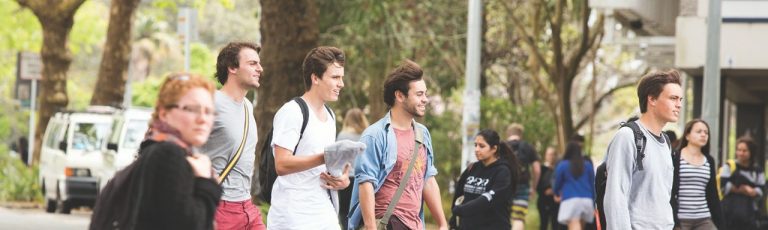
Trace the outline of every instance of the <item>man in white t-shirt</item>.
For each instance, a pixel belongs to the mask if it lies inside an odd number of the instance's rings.
[[[273,125],[273,139],[271,144],[274,148],[275,166],[278,176],[273,186],[271,204],[267,219],[268,229],[340,229],[335,205],[337,204],[337,191],[345,188],[350,184],[347,169],[341,177],[334,177],[327,173],[323,153],[325,147],[335,142],[336,124],[331,111],[326,109],[325,103],[329,101],[337,101],[341,90],[344,86],[343,80],[344,72],[344,54],[340,49],[333,47],[317,47],[309,52],[303,61],[302,74],[307,91],[301,97],[308,106],[308,120],[303,135],[300,135],[303,118],[299,104],[292,100],[282,106],[275,115]]]

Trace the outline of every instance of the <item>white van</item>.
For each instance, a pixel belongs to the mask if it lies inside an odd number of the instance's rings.
[[[50,119],[44,135],[41,150],[39,179],[46,203],[46,211],[51,213],[57,210],[68,215],[73,207],[82,206],[93,206],[99,190],[106,182],[105,178],[110,177],[114,170],[109,166],[104,164],[106,155],[103,151],[112,131],[114,108],[97,106],[89,108],[87,112],[58,112]]]
[[[113,132],[106,147],[107,156],[112,157],[108,163],[113,165],[114,172],[121,170],[136,159],[139,147],[148,129],[151,118],[152,110],[148,108],[131,108],[119,111],[114,115]]]

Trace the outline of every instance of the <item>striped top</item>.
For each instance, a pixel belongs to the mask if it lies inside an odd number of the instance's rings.
[[[699,166],[692,165],[683,159],[681,157],[680,164],[680,176],[679,199],[679,206],[678,219],[696,219],[709,218],[710,214],[706,197],[706,186],[710,179],[710,164],[705,157],[705,162],[703,165]]]

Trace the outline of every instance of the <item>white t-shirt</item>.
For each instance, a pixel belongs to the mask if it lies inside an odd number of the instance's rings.
[[[336,211],[331,200],[328,190],[321,187],[322,183],[319,175],[327,170],[324,164],[310,169],[282,176],[278,176],[273,186],[270,209],[268,213],[267,223],[268,229],[340,229]],[[326,146],[334,143],[336,130],[335,122],[325,108],[321,108],[326,114],[326,121],[320,121],[313,109],[309,107],[307,125],[295,154],[297,156],[306,156],[324,152]],[[272,146],[279,146],[292,151],[298,142],[303,118],[299,105],[294,101],[290,101],[282,106],[275,115],[273,123],[273,132]]]

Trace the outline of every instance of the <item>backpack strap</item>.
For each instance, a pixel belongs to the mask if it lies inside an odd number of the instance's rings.
[[[300,133],[299,140],[294,148],[293,153],[293,155],[296,155],[296,151],[301,140],[303,136],[303,134],[307,126],[308,122],[308,107],[305,101],[300,97],[294,97],[293,100],[294,101],[298,104],[301,110],[303,118]]]
[[[248,134],[249,128],[249,121],[247,103],[243,103],[245,120],[244,123],[244,127],[241,142],[234,155],[229,161],[219,177],[219,185],[223,184],[224,181],[230,173],[239,160],[242,153],[245,145],[245,141]]]
[[[301,110],[303,118],[302,123],[300,134],[299,141],[302,139],[304,131],[305,131],[308,123],[309,114],[308,110],[308,106],[306,102],[300,97],[294,97],[292,100],[296,102],[299,106]],[[330,118],[335,120],[335,115],[332,111],[328,105],[324,104],[325,109],[326,109],[331,116],[332,117]],[[297,144],[294,149],[293,154],[294,156],[296,153],[296,151],[299,143],[297,141]]]
[[[630,120],[621,124],[622,127],[629,127],[632,131],[634,136],[634,140],[636,148],[636,158],[635,156],[636,165],[638,170],[644,170],[643,164],[643,160],[645,156],[644,150],[646,145],[647,141],[644,134],[636,122],[633,122],[637,119],[630,119]]]

